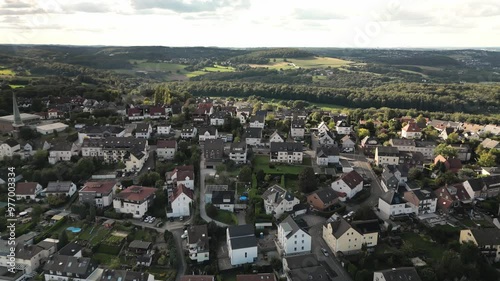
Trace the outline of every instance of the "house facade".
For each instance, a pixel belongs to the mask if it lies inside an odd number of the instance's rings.
[[[152,204],[155,197],[156,188],[147,187],[139,186],[129,186],[128,188],[115,195],[113,199],[113,207],[117,213],[131,214],[135,218],[142,218]]]
[[[246,144],[250,146],[257,146],[261,144],[262,138],[262,129],[260,128],[247,128],[246,130],[245,128],[244,136]]]
[[[410,122],[405,126],[403,127],[401,133],[401,137],[408,139],[419,139],[422,137],[422,133],[420,127],[414,122]]]
[[[194,183],[195,179],[194,172],[194,166],[190,165],[188,166],[177,166],[173,171],[169,172],[167,172],[166,176],[167,184],[171,184],[175,187],[180,186],[178,185],[183,185],[192,190],[194,190]]]
[[[383,218],[388,219],[392,216],[398,216],[407,214],[414,213],[414,210],[411,205],[407,203],[400,194],[392,190],[390,190],[385,193],[381,195],[378,201],[378,207],[379,211]]]
[[[291,129],[290,133],[291,137],[295,139],[296,138],[300,139],[304,138],[305,132],[305,121],[302,119],[293,119],[291,123]]]
[[[167,213],[167,217],[185,217],[183,216],[189,217],[190,215],[191,204],[192,204],[194,197],[193,190],[192,190],[181,184],[174,188],[172,195],[169,196],[169,199],[171,211]]]
[[[16,185],[16,199],[19,200],[35,200],[38,195],[42,192],[42,186],[37,182],[18,182]]]
[[[189,258],[194,261],[201,263],[209,260],[209,241],[208,230],[207,225],[194,225],[188,227],[187,232],[187,239],[186,243],[189,253]]]
[[[311,252],[311,236],[303,229],[298,226],[291,216],[289,216],[279,224],[278,227],[276,244],[279,252],[284,256],[292,255]]]
[[[422,189],[415,190],[411,190],[404,193],[404,198],[412,208],[414,213],[418,215],[433,213],[435,213],[437,206],[437,198],[434,193],[430,190]]]
[[[92,204],[99,208],[107,207],[113,204],[113,197],[116,191],[120,186],[120,184],[114,181],[90,181],[85,183],[83,187],[79,192],[79,198],[80,202]]]
[[[241,141],[239,142],[231,143],[229,157],[229,159],[233,161],[237,164],[242,164],[247,163],[247,145],[245,141]]]
[[[263,193],[262,198],[264,201],[264,207],[267,215],[272,215],[276,218],[278,218],[286,212],[291,212],[296,205],[300,204],[300,200],[291,193],[287,191],[278,185],[274,185],[270,187]]]
[[[282,143],[271,143],[270,148],[270,162],[291,163],[302,163],[303,159],[303,147],[301,143],[284,142]]]
[[[355,170],[343,175],[341,178],[335,181],[331,184],[331,188],[335,191],[339,193],[343,193],[347,196],[341,198],[341,202],[345,199],[351,199],[359,192],[363,189],[363,179]]]
[[[398,165],[399,163],[399,151],[398,149],[394,147],[378,146],[375,150],[375,163],[377,166],[386,165]]]
[[[494,260],[496,262],[500,261],[500,229],[496,228],[480,228],[478,229],[469,229],[461,230],[460,235],[459,242],[462,244],[467,242],[471,242],[475,244],[483,255]]]
[[[44,192],[46,196],[62,196],[69,197],[73,196],[76,192],[77,191],[77,187],[74,183],[67,181],[62,182],[58,181],[53,181],[48,183],[47,187]]]
[[[252,225],[248,225],[229,226],[226,231],[227,243],[228,251],[230,262],[232,266],[238,266],[243,264],[252,263],[256,261],[258,255],[258,251],[257,240],[255,236],[255,229]]]
[[[355,221],[350,224],[345,220],[341,218],[337,220],[329,223],[323,226],[323,238],[333,253],[336,255],[340,252],[344,254],[344,255],[358,253],[365,244],[368,247],[375,247],[378,243],[378,237],[380,230],[378,223],[378,220],[362,221]]]
[[[156,152],[159,159],[162,160],[170,160],[174,159],[175,154],[177,151],[177,141],[175,140],[158,140],[157,143],[157,148]]]
[[[316,151],[316,164],[319,166],[327,166],[331,164],[339,163],[340,159],[340,152],[337,146],[319,146]]]

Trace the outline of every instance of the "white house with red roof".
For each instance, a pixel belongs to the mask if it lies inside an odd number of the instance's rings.
[[[99,208],[110,206],[113,202],[113,197],[116,191],[121,185],[115,181],[90,181],[85,183],[83,187],[79,192],[79,201],[83,203],[87,203],[92,204]]]
[[[142,109],[133,107],[134,108],[129,108],[127,111],[127,116],[129,120],[143,120],[144,118],[143,114],[143,110]]]
[[[356,171],[352,171],[345,174],[340,178],[336,181],[331,184],[331,187],[333,190],[346,195],[345,197],[341,197],[340,200],[343,201],[346,199],[350,199],[363,189],[363,178]]]
[[[56,109],[49,109],[48,112],[48,119],[56,119],[64,117],[64,113]]]
[[[167,184],[173,184],[175,188],[176,187],[180,185],[183,185],[192,190],[194,190],[194,182],[195,178],[194,173],[194,167],[191,165],[187,166],[177,166],[173,171],[169,172],[167,172],[166,177]]]
[[[36,197],[40,194],[42,190],[42,186],[37,182],[18,182],[16,186],[16,199],[19,200],[35,200]]]
[[[171,195],[169,196],[170,208],[169,212],[167,212],[167,217],[177,217],[190,216],[190,208],[194,198],[193,191],[182,184],[179,184],[173,191]]]
[[[156,152],[159,159],[162,160],[170,160],[174,158],[175,154],[177,151],[177,144],[176,140],[158,140],[157,143],[157,148]]]
[[[115,211],[119,213],[132,214],[134,218],[142,218],[153,203],[155,196],[156,188],[139,186],[134,185],[127,188],[114,196],[113,201],[113,207]]]
[[[420,139],[422,136],[422,132],[420,127],[414,122],[410,122],[405,126],[403,127],[401,133],[401,137],[408,139]]]

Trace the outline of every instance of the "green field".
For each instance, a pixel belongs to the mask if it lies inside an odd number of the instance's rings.
[[[353,62],[345,60],[335,58],[327,57],[311,57],[307,58],[289,58],[286,62],[281,58],[277,58],[271,59],[271,62],[267,64],[251,64],[250,67],[266,67],[270,69],[280,69],[287,70],[285,69],[308,68],[324,68],[328,67],[337,68],[353,63]]]
[[[236,70],[232,67],[226,66],[215,65],[212,67],[205,67],[203,70],[206,72],[233,72]]]
[[[406,233],[400,236],[406,243],[410,243],[414,249],[435,260],[440,260],[444,251],[447,250],[443,246],[435,242],[432,242],[428,236],[421,235],[414,233]]]
[[[223,210],[218,210],[217,216],[214,219],[220,222],[230,225],[236,225],[238,224],[238,220],[235,214],[229,211]]]
[[[11,76],[15,76],[15,72],[13,70],[9,69],[0,69],[0,75]]]
[[[92,226],[88,226],[78,237],[79,239],[86,240],[93,246],[97,245],[100,242],[109,234],[110,230],[105,228],[102,226],[96,226],[95,228]]]
[[[300,166],[294,165],[274,164],[274,168],[270,168],[269,165],[269,156],[265,155],[259,155],[255,156],[255,170],[257,170],[261,169],[267,174],[286,174],[297,175],[308,165],[305,165]]]
[[[23,88],[26,86],[24,85],[11,85],[13,84],[9,85],[10,87],[14,89],[19,88]]]

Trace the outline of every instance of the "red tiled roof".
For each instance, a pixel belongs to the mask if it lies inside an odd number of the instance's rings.
[[[352,171],[348,173],[343,175],[340,180],[342,180],[352,189],[353,189],[361,183],[363,182],[363,178],[355,171]]]
[[[409,132],[421,132],[421,130],[419,126],[418,127],[417,123],[411,122],[407,124],[403,129],[404,131]]]
[[[36,182],[21,182],[16,184],[16,194],[19,195],[34,195],[36,187],[39,184]]]
[[[276,280],[274,274],[268,273],[263,273],[259,274],[255,274],[241,275],[237,275],[236,280],[239,281],[274,281]]]
[[[185,194],[190,198],[193,199],[193,191],[185,186],[186,185],[180,184],[175,190],[173,194],[172,193],[171,201],[173,201],[182,194],[184,193]]]
[[[114,185],[115,187],[116,182],[112,181],[89,181],[91,182],[86,182],[84,186],[80,191],[81,192],[93,192],[105,194],[110,194],[108,193],[112,192]]]
[[[137,201],[142,202],[146,200],[156,192],[158,190],[155,188],[149,187],[137,186],[133,185],[135,186],[131,186],[117,194],[116,197],[119,198],[126,200],[133,201]]]
[[[141,114],[142,112],[142,110],[138,108],[129,108],[127,112],[128,116],[132,116],[137,114]]]
[[[177,144],[175,140],[158,140],[157,143],[157,148],[175,148]]]
[[[165,114],[165,108],[161,107],[151,107],[149,110],[150,115],[159,115],[156,113],[159,113],[163,115]]]

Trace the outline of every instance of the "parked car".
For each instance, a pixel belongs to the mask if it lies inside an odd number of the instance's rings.
[[[321,248],[322,253],[327,257],[329,256],[329,255],[328,251],[324,248]]]
[[[165,224],[164,223],[163,221],[159,221],[156,225],[156,227],[160,228],[161,227]]]
[[[186,239],[188,235],[188,233],[186,229],[183,234],[181,236],[182,239]]]
[[[183,216],[181,216],[180,218],[179,216],[179,221],[183,221]]]
[[[155,217],[151,217],[150,219],[150,223],[152,223],[157,219]]]

